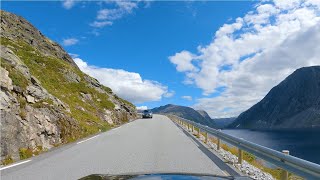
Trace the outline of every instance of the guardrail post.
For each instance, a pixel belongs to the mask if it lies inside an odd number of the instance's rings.
[[[217,137],[217,150],[220,150],[220,138]],[[217,130],[220,131],[221,131],[221,129]]]
[[[288,171],[287,171],[283,169],[282,168],[281,176],[281,180],[288,180]],[[283,153],[287,155],[289,155],[289,151],[287,150],[282,150],[282,154]]]
[[[200,128],[198,128],[197,138],[200,138],[200,132],[201,134],[200,129]]]
[[[194,132],[194,126],[192,125],[191,124],[192,128],[192,132]]]
[[[239,147],[238,149],[238,164],[242,164],[243,156],[243,152]]]
[[[209,133],[205,132],[205,142],[207,145],[208,141],[208,134]]]

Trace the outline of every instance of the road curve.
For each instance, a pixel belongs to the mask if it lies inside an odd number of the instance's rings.
[[[197,144],[187,136],[170,120],[166,117],[161,115],[154,115],[153,119],[140,119],[86,140],[66,146],[30,159],[31,161],[26,162],[16,166],[1,170],[1,180],[52,179],[77,179],[94,173],[111,174],[138,173],[171,172],[204,173],[224,175],[222,171],[199,149]]]

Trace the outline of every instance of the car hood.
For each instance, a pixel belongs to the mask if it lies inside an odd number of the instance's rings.
[[[124,180],[145,180],[149,179],[162,180],[174,179],[181,180],[203,180],[201,179],[210,180],[251,180],[251,178],[242,176],[232,177],[234,176],[219,176],[204,174],[197,174],[167,173],[163,173],[159,174],[139,174],[123,175],[93,174],[82,178],[79,180],[111,180],[109,179],[115,180],[119,179]]]

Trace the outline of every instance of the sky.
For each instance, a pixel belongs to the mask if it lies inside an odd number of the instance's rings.
[[[67,1],[27,2],[1,1],[1,9],[17,14],[25,18],[41,31],[46,36],[62,45],[65,50],[69,53],[82,71],[97,79],[103,84],[111,88],[119,96],[132,102],[139,108],[151,108],[167,104],[176,104],[206,110],[212,118],[237,116],[244,111],[262,99],[270,89],[282,81],[296,69],[305,66],[320,65],[320,0],[229,1],[79,1],[65,0]]]

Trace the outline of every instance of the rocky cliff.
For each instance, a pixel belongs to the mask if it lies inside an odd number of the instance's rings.
[[[316,128],[320,128],[320,66],[314,66],[312,67],[306,67],[298,69],[278,85],[271,89],[270,91],[262,100],[240,115],[230,127],[235,128],[265,129],[297,129]]]
[[[2,164],[6,164],[16,160],[27,158],[56,146],[70,142],[101,131],[105,131],[115,125],[121,124],[137,117],[135,110],[135,106],[115,95],[110,88],[103,86],[95,79],[81,72],[70,56],[65,52],[61,46],[47,38],[38,30],[23,18],[1,10],[1,40],[0,55],[1,65],[0,69],[1,79],[0,104],[1,116],[1,158]]]
[[[215,123],[204,110],[200,110],[200,112],[195,110],[192,108],[184,106],[181,106],[170,104],[167,105],[158,107],[151,110],[153,113],[166,114],[170,114],[178,116],[186,119],[191,120],[198,123],[212,127],[215,127]]]

